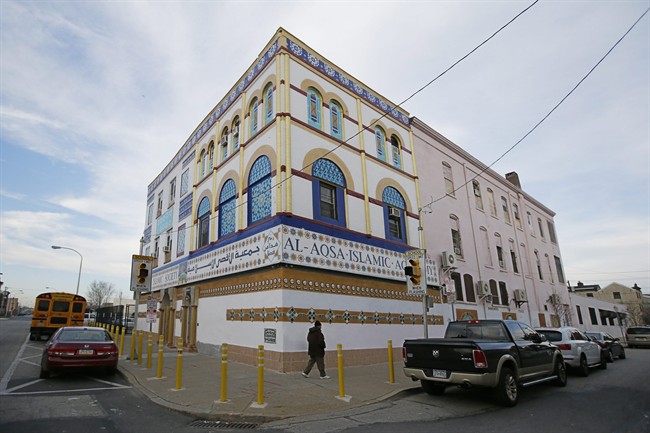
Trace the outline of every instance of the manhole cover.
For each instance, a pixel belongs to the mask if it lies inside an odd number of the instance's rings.
[[[236,422],[205,420],[194,420],[190,425],[191,427],[204,428],[231,429],[243,429],[252,430],[257,428],[259,424],[252,423],[240,422]]]

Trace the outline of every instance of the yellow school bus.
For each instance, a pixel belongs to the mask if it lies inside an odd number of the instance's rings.
[[[84,315],[86,308],[86,299],[81,296],[73,294],[61,292],[51,292],[38,295],[36,298],[30,331],[30,340],[37,340],[44,336],[49,337],[61,327],[66,326],[83,326],[84,322]]]

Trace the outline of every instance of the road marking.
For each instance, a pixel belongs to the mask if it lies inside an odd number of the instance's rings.
[[[25,342],[21,347],[16,357],[0,381],[0,394],[4,394],[7,388],[9,381],[16,369],[21,360],[22,355],[24,351],[27,346],[26,343],[29,339],[29,335],[25,338]]]

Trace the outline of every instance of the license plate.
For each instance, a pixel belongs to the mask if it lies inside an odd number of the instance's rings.
[[[94,350],[90,349],[81,349],[79,350],[78,351],[78,355],[92,355],[94,354]]]
[[[446,379],[446,372],[445,370],[441,370],[433,369],[432,372],[432,377]]]

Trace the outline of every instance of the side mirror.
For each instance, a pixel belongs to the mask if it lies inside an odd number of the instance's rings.
[[[535,343],[540,343],[543,341],[544,341],[541,335],[534,333],[536,334],[530,334],[530,340]]]

